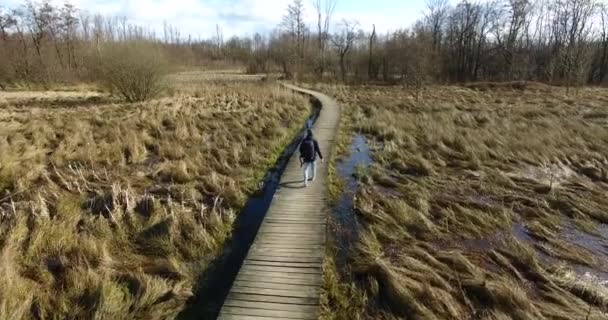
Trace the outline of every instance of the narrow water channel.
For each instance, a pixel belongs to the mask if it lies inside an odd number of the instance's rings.
[[[199,278],[197,291],[184,310],[178,315],[177,319],[187,320],[196,319],[216,319],[243,262],[270,205],[279,184],[281,176],[290,158],[298,146],[307,128],[316,121],[319,114],[320,108],[318,101],[311,99],[312,109],[310,117],[303,125],[299,133],[283,151],[275,164],[266,174],[259,191],[254,193],[248,200],[235,221],[231,239],[226,242],[222,255],[212,262],[204,274]]]
[[[367,168],[374,161],[371,157],[369,147],[363,135],[357,134],[351,140],[348,157],[342,160],[338,161],[336,168],[337,173],[340,179],[344,180],[344,186],[343,191],[332,210],[332,214],[334,233],[334,240],[337,247],[337,263],[343,263],[351,246],[356,240],[358,236],[359,226],[354,209],[354,203],[356,194],[359,188],[359,181],[355,176],[357,171]]]

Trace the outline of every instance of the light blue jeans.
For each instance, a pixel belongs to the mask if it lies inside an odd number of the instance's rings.
[[[307,185],[308,181],[308,177],[309,177],[308,173],[310,167],[312,171],[312,181],[314,181],[316,173],[316,162],[314,161],[311,162],[304,162],[303,166],[304,180],[304,184]]]

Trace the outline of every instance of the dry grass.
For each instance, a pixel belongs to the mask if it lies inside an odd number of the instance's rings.
[[[341,127],[348,132],[361,132],[367,137],[375,163],[360,175],[362,187],[356,197],[355,208],[362,228],[357,247],[351,254],[344,273],[327,264],[324,318],[343,319],[355,318],[394,319],[605,319],[608,303],[606,284],[608,268],[607,200],[608,166],[608,91],[604,89],[582,89],[577,96],[565,97],[563,89],[544,87],[538,89],[486,86],[482,90],[457,87],[429,87],[417,101],[414,92],[396,87],[324,87],[319,89],[337,97],[351,125]]]
[[[0,281],[0,319],[165,319],[174,317],[192,293],[194,282],[210,261],[217,256],[230,232],[234,217],[283,148],[293,137],[310,112],[309,101],[271,84],[242,83],[232,82],[181,85],[173,90],[173,96],[145,103],[125,104],[101,95],[91,98],[89,94],[38,98],[29,96],[6,99],[0,105]]]

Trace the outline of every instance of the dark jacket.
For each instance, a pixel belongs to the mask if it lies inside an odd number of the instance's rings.
[[[305,162],[312,162],[316,160],[316,159],[317,154],[320,158],[320,159],[324,159],[322,154],[318,143],[314,138],[312,133],[313,132],[309,130],[307,135],[300,145],[300,158]],[[312,140],[314,147],[314,151],[311,157],[305,157],[303,154],[305,153],[304,150],[306,143],[307,143]]]

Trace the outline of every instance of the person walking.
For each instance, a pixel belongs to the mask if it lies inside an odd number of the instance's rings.
[[[300,145],[300,159],[301,167],[303,167],[304,179],[304,186],[307,187],[309,179],[308,171],[311,169],[312,173],[311,181],[314,181],[316,173],[316,160],[317,154],[323,162],[323,156],[319,147],[318,142],[314,138],[312,130],[308,129],[306,136]]]

